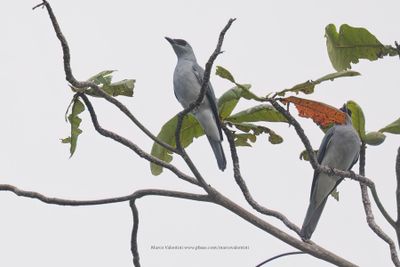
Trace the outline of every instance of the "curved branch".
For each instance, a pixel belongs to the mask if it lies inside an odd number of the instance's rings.
[[[143,158],[151,162],[168,169],[174,173],[180,178],[192,184],[199,185],[199,182],[195,179],[185,174],[178,169],[173,165],[169,163],[163,161],[145,152],[136,145],[129,140],[115,133],[105,129],[101,127],[97,119],[97,116],[92,105],[90,101],[84,93],[78,93],[78,95],[84,102],[89,112],[94,126],[97,132],[104,136],[112,139],[115,141],[120,143],[134,151],[138,155]]]
[[[155,142],[167,149],[175,153],[179,154],[178,150],[154,136],[147,128],[138,121],[134,115],[130,112],[128,108],[115,98],[111,96],[104,91],[97,85],[94,83],[85,81],[83,82],[77,80],[73,75],[71,66],[70,61],[71,61],[70,50],[68,43],[65,37],[62,32],[57,20],[51,7],[49,3],[45,0],[40,4],[36,5],[33,9],[35,9],[41,6],[45,6],[47,10],[55,32],[57,37],[61,43],[63,54],[64,72],[65,70],[66,79],[72,86],[80,89],[91,88],[102,97],[112,104],[118,108],[140,129],[150,138]]]
[[[137,238],[139,223],[139,215],[137,207],[135,201],[137,199],[131,199],[129,203],[131,208],[133,219],[133,225],[131,237],[131,250],[133,258],[133,262],[135,267],[140,267],[140,256],[138,250],[138,245]]]
[[[118,197],[101,199],[93,200],[73,200],[57,198],[49,197],[46,196],[37,192],[24,190],[18,188],[12,185],[6,184],[0,184],[0,191],[8,191],[13,193],[18,196],[32,199],[36,199],[47,204],[63,206],[89,206],[109,204],[119,203],[128,201],[132,199],[140,198],[144,196],[151,195],[160,196],[171,197],[194,200],[199,201],[205,201],[209,202],[212,200],[206,195],[196,194],[177,191],[170,190],[154,189],[148,189],[138,190],[133,193],[129,195]]]
[[[265,264],[279,258],[292,255],[305,254],[305,253],[301,251],[298,251],[294,252],[289,252],[280,254],[273,257],[264,261],[256,266],[256,267],[260,267]]]
[[[379,237],[389,245],[390,252],[392,261],[396,267],[400,267],[400,262],[397,253],[395,244],[391,238],[379,227],[375,221],[374,216],[372,212],[371,204],[368,193],[367,186],[364,184],[360,183],[363,204],[367,222],[369,226],[378,237]],[[361,175],[365,175],[366,151],[366,147],[365,143],[362,143],[360,151],[359,171]]]
[[[265,215],[272,216],[282,221],[287,227],[295,232],[300,236],[300,228],[289,220],[288,218],[281,213],[277,211],[269,209],[261,205],[252,197],[250,192],[241,174],[239,160],[236,147],[234,142],[234,138],[232,132],[223,124],[223,129],[228,140],[230,147],[233,164],[233,168],[234,176],[235,180],[243,194],[246,200],[250,205],[254,209],[259,212]]]

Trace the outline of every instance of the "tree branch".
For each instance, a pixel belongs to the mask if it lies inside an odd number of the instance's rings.
[[[368,193],[367,187],[364,183],[360,183],[363,204],[367,222],[369,226],[373,231],[376,235],[386,242],[389,246],[392,261],[396,267],[400,267],[400,262],[398,258],[395,244],[391,238],[379,227],[375,221],[371,206],[371,204]],[[359,174],[365,176],[366,151],[366,147],[365,143],[362,143],[360,151]]]
[[[62,32],[57,20],[52,9],[50,5],[47,1],[43,0],[41,4],[36,5],[33,9],[35,9],[41,6],[46,7],[55,32],[57,37],[60,41],[63,53],[63,58],[64,68],[66,79],[72,86],[80,89],[91,88],[102,97],[110,103],[114,105],[118,108],[140,129],[150,138],[155,142],[167,149],[175,153],[179,153],[177,149],[173,147],[159,139],[155,136],[143,125],[138,121],[134,115],[130,112],[128,108],[115,98],[111,96],[94,83],[85,81],[84,82],[76,80],[76,79],[73,75],[71,66],[70,61],[71,61],[70,50],[68,43],[65,37]]]
[[[208,195],[203,195],[184,192],[168,190],[158,189],[148,189],[138,190],[133,193],[129,195],[118,197],[109,198],[93,200],[73,200],[57,198],[49,197],[46,196],[37,192],[24,190],[18,188],[12,185],[6,184],[0,184],[0,191],[8,191],[13,193],[18,196],[38,200],[47,204],[63,206],[89,206],[111,204],[124,202],[128,201],[132,199],[137,199],[149,195],[161,196],[195,200],[198,201],[206,201],[210,202],[211,200]]]
[[[230,146],[231,154],[233,165],[234,176],[235,180],[243,194],[246,200],[252,208],[261,213],[265,215],[272,216],[282,221],[287,227],[295,232],[300,236],[300,228],[289,220],[286,216],[279,212],[274,210],[269,209],[261,205],[252,197],[250,192],[241,174],[240,167],[239,159],[234,141],[233,133],[223,124],[223,129],[228,140]]]
[[[133,262],[135,267],[140,267],[140,256],[138,250],[138,245],[137,238],[139,223],[139,215],[137,207],[135,201],[137,199],[131,199],[129,203],[131,208],[133,219],[133,225],[131,237],[131,250],[133,258]]]
[[[397,220],[395,225],[395,229],[397,236],[399,248],[400,246],[400,148],[399,146],[397,154],[395,167],[397,184],[396,193],[397,211]]]
[[[97,119],[97,116],[91,103],[87,96],[83,93],[78,93],[79,97],[83,100],[89,112],[94,126],[97,132],[104,136],[112,139],[115,141],[120,143],[134,151],[137,155],[151,162],[168,169],[177,175],[181,179],[193,184],[199,185],[199,182],[195,179],[185,174],[178,169],[173,165],[163,161],[145,152],[141,149],[135,144],[129,140],[115,133],[105,129],[101,127]]]

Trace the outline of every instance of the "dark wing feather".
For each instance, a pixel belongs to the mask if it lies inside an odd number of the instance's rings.
[[[218,110],[217,101],[215,96],[214,91],[210,82],[208,82],[208,85],[206,89],[206,96],[209,102],[214,116],[218,126],[219,132],[222,141],[223,137],[221,127],[221,122],[219,118],[219,114]],[[194,65],[193,63],[193,71],[200,85],[202,84],[204,75],[204,71],[202,67],[195,63]]]

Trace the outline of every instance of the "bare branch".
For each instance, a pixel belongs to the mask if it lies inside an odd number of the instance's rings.
[[[400,246],[400,148],[399,146],[398,150],[395,167],[397,184],[396,193],[397,211],[397,220],[395,226],[398,242],[399,248]]]
[[[210,202],[211,200],[207,195],[203,195],[183,192],[177,191],[157,189],[147,189],[135,191],[134,193],[129,195],[118,197],[102,199],[92,200],[73,200],[57,198],[49,197],[46,196],[37,192],[32,191],[22,190],[14,186],[7,184],[0,184],[0,191],[8,191],[13,193],[18,196],[27,198],[36,199],[47,204],[63,206],[89,206],[111,204],[125,202],[134,199],[140,198],[144,196],[151,195],[189,199],[199,201],[206,201]]]
[[[36,6],[32,9],[42,6],[46,7],[56,35],[59,40],[61,44],[63,53],[63,57],[64,69],[67,81],[73,86],[80,89],[91,88],[102,97],[112,104],[118,108],[140,129],[150,138],[155,142],[167,149],[175,153],[179,153],[177,149],[162,141],[155,136],[145,127],[143,126],[129,110],[128,108],[115,98],[111,96],[104,91],[97,85],[95,83],[84,81],[84,82],[76,80],[76,79],[73,75],[71,66],[70,61],[71,61],[70,50],[69,46],[65,37],[62,32],[57,20],[52,9],[50,5],[47,1],[43,0],[44,2]]]
[[[369,226],[377,236],[378,236],[388,244],[389,246],[392,261],[396,267],[400,267],[400,262],[397,253],[395,244],[393,240],[379,227],[375,221],[374,216],[372,212],[371,204],[368,193],[367,187],[364,183],[360,183],[363,204],[367,222]],[[359,171],[361,175],[365,175],[366,151],[366,147],[365,143],[362,143],[360,151]]]
[[[195,179],[185,174],[178,169],[173,165],[163,161],[145,152],[141,149],[135,144],[129,140],[115,133],[105,129],[101,127],[97,119],[97,116],[91,103],[85,94],[79,92],[78,96],[79,95],[84,102],[91,116],[92,122],[97,132],[104,136],[112,139],[115,141],[120,143],[134,151],[138,155],[143,158],[151,162],[168,169],[174,173],[180,178],[192,184],[199,185],[199,182]]]
[[[133,219],[133,225],[131,237],[131,250],[133,258],[133,262],[135,267],[140,267],[140,256],[138,250],[138,245],[137,238],[139,223],[139,215],[137,207],[135,201],[137,199],[131,199],[129,203],[131,208]]]
[[[321,247],[311,241],[304,242],[298,239],[293,237],[285,232],[263,220],[238,205],[229,199],[222,195],[214,189],[211,189],[213,194],[212,197],[214,202],[226,208],[250,223],[263,230],[282,241],[291,246],[307,253],[315,257],[339,266],[346,267],[354,267],[358,265],[356,265]]]
[[[240,167],[239,159],[234,141],[233,133],[223,124],[223,129],[228,140],[230,147],[233,164],[233,168],[235,180],[242,192],[246,200],[250,205],[254,209],[259,212],[265,215],[272,216],[282,221],[287,227],[295,232],[300,236],[300,228],[289,220],[286,216],[279,212],[274,210],[269,209],[261,205],[252,197],[250,192],[241,174]]]
[[[294,252],[289,252],[280,254],[273,257],[264,261],[256,266],[256,267],[260,267],[265,264],[272,261],[282,257],[291,256],[289,255],[294,255],[305,254],[304,252],[300,251],[296,251]]]

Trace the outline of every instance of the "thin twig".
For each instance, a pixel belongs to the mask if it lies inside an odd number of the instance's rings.
[[[131,208],[133,219],[133,225],[131,237],[131,250],[133,258],[133,262],[135,267],[140,267],[140,256],[138,250],[138,244],[137,239],[139,223],[139,215],[137,207],[135,201],[137,199],[131,199],[129,203]]]
[[[235,180],[243,194],[246,200],[252,208],[261,213],[265,215],[272,216],[282,221],[287,227],[295,232],[300,236],[300,228],[289,220],[286,216],[279,212],[265,207],[261,205],[252,197],[250,192],[243,178],[240,170],[240,166],[239,159],[232,132],[223,124],[223,129],[228,140],[230,147],[232,160],[233,164],[233,168],[234,176]]]
[[[196,100],[192,103],[185,109],[178,113],[178,119],[176,128],[175,132],[175,136],[176,146],[182,157],[192,171],[194,175],[200,183],[206,192],[210,193],[209,186],[195,166],[185,151],[181,143],[180,134],[184,117],[193,110],[200,105],[204,98],[207,90],[211,72],[212,66],[217,56],[221,53],[221,49],[224,39],[226,33],[231,26],[235,19],[230,19],[226,25],[220,33],[218,42],[216,47],[214,51],[210,57],[206,65],[202,81],[200,92]]]
[[[45,6],[47,10],[55,32],[57,37],[61,43],[63,54],[64,72],[65,70],[66,79],[72,86],[80,89],[84,89],[89,87],[93,89],[96,93],[118,108],[140,129],[150,138],[155,142],[167,149],[175,153],[179,153],[177,149],[173,147],[159,139],[155,136],[143,125],[138,121],[134,115],[130,112],[128,108],[115,98],[111,96],[94,83],[85,81],[79,81],[73,76],[70,60],[71,62],[70,49],[68,43],[65,37],[62,32],[57,20],[52,9],[50,5],[47,1],[43,0],[44,2],[34,7],[34,9],[40,6]]]
[[[379,227],[375,221],[371,206],[371,204],[368,193],[368,189],[366,185],[362,183],[360,183],[362,199],[363,204],[367,222],[369,226],[373,231],[376,235],[386,242],[389,246],[392,261],[396,267],[400,267],[400,262],[397,253],[395,244],[391,238]],[[366,147],[365,143],[362,143],[360,151],[359,174],[365,176],[366,152]]]
[[[282,257],[284,257],[292,255],[305,254],[305,253],[301,251],[298,251],[294,252],[289,252],[280,254],[273,257],[264,261],[256,266],[256,267],[260,267],[265,264],[272,261]]]
[[[395,229],[396,231],[398,242],[399,248],[400,246],[400,146],[398,149],[396,160],[395,168],[397,184],[396,193],[397,211],[397,220],[395,225],[396,225]]]
[[[115,133],[105,129],[101,127],[97,119],[97,116],[91,103],[87,96],[83,93],[78,94],[84,102],[89,112],[94,126],[97,132],[104,136],[112,139],[115,141],[120,143],[134,151],[137,155],[153,163],[168,169],[174,173],[180,178],[192,184],[199,185],[199,182],[195,179],[185,174],[178,169],[173,165],[163,161],[145,152],[135,144],[129,140]]]

